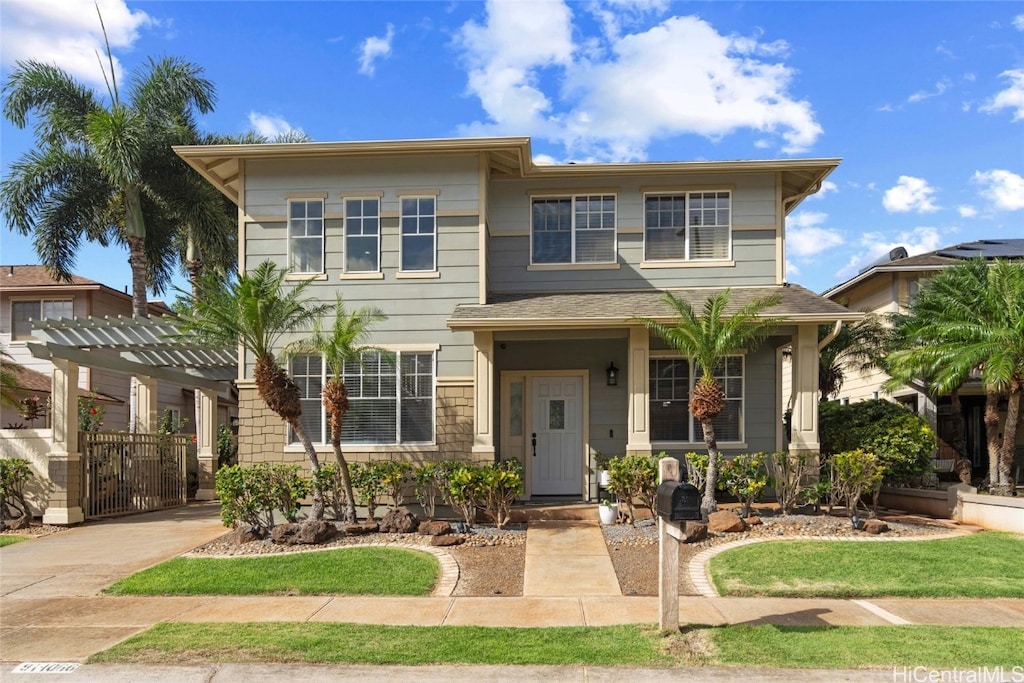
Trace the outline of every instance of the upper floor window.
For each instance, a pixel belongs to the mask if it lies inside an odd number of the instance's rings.
[[[568,197],[534,198],[532,204],[532,264],[610,263],[615,261],[615,195],[580,195]]]
[[[434,197],[402,197],[401,202],[401,271],[436,271],[436,214],[435,209],[436,201]]]
[[[345,272],[380,272],[380,198],[345,199]]]
[[[703,373],[687,359],[678,357],[651,358],[649,367],[650,434],[652,441],[671,441],[693,443],[703,441],[703,431],[699,422],[689,412],[688,404],[694,385]],[[724,409],[713,421],[716,438],[723,442],[739,442],[743,440],[742,412],[744,389],[744,356],[727,356],[714,370],[714,376],[725,392]]]
[[[292,272],[303,273],[324,273],[324,200],[316,200],[289,200],[288,236],[289,266]]]
[[[11,302],[11,340],[32,340],[32,320],[70,318],[74,317],[73,308],[73,302],[70,298],[61,300],[16,300]]]
[[[707,192],[687,192],[667,194],[645,195],[645,260],[720,260],[729,259],[731,254],[731,194],[728,190]]]

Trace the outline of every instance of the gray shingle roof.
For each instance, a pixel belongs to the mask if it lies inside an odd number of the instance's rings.
[[[571,325],[620,326],[637,317],[668,320],[675,317],[673,310],[664,300],[664,291],[652,289],[633,291],[495,295],[486,305],[458,305],[447,323],[452,328],[551,326]],[[734,312],[751,301],[777,293],[783,297],[781,303],[765,311],[764,315],[794,322],[821,322],[859,319],[862,315],[821,297],[798,285],[731,289],[731,301],[726,313]],[[706,300],[725,288],[691,288],[668,290],[699,311]]]

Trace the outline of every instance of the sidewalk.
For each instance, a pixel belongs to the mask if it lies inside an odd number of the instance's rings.
[[[0,553],[0,661],[17,663],[23,661],[77,662],[161,621],[210,622],[324,621],[401,625],[469,625],[522,627],[585,626],[658,622],[658,598],[621,596],[598,527],[593,523],[536,523],[528,530],[526,572],[523,597],[449,597],[393,598],[315,596],[273,597],[119,597],[99,595],[100,588],[119,578],[182,553],[223,533],[215,505],[206,504],[81,527],[45,538],[6,547]],[[794,599],[695,597],[680,597],[681,624],[877,625],[910,624],[1024,626],[1024,600]],[[592,669],[570,667],[556,676],[600,681]],[[236,680],[237,667],[219,667],[216,680]],[[0,675],[4,680],[14,666],[3,665]]]

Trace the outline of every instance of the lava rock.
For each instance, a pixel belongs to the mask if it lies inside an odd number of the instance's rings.
[[[435,536],[431,537],[430,544],[431,546],[442,547],[455,546],[463,543],[464,539],[460,537],[451,535],[442,535],[440,536]]]
[[[721,510],[710,514],[708,520],[708,531],[715,533],[738,533],[746,530],[746,525],[743,520],[734,512],[727,510]]]
[[[405,508],[391,509],[385,514],[380,523],[380,531],[383,533],[399,533],[404,534],[416,532],[419,523],[416,517]]]
[[[451,526],[447,521],[433,520],[427,520],[419,523],[418,532],[423,535],[437,536],[446,535],[451,533]]]
[[[865,520],[863,530],[868,533],[877,535],[883,533],[890,531],[888,525],[883,521],[875,519]]]
[[[346,535],[353,536],[358,536],[379,532],[379,526],[376,521],[370,520],[365,522],[345,524],[342,526],[342,530]]]
[[[684,536],[684,543],[693,543],[702,541],[707,537],[708,525],[702,522],[692,521],[685,521],[682,525],[682,529]]]
[[[755,526],[763,524],[762,519],[758,516],[751,516],[743,520],[747,526]]]
[[[235,527],[233,531],[227,536],[227,541],[232,544],[239,545],[255,541],[263,540],[266,536],[266,532],[262,527],[250,525],[241,525]]]
[[[292,523],[276,525],[271,531],[271,538],[274,543],[284,545],[315,545],[324,543],[334,538],[337,534],[337,528],[332,524],[322,520],[317,521],[309,520],[299,523]]]
[[[0,531],[5,530],[20,530],[29,528],[31,524],[31,516],[27,515],[22,515],[21,517],[4,520],[0,520]]]

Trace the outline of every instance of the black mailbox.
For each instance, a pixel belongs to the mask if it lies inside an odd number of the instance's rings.
[[[690,483],[667,480],[659,484],[657,491],[657,511],[659,516],[670,521],[702,520],[700,491]]]

